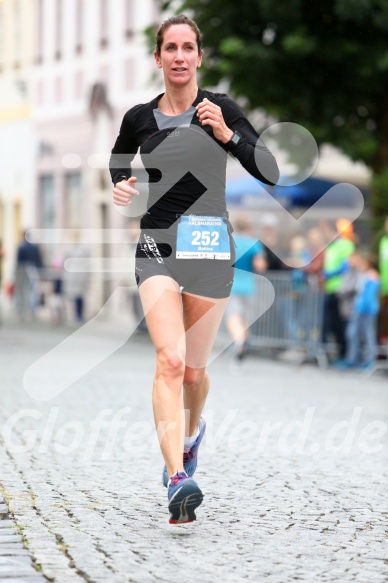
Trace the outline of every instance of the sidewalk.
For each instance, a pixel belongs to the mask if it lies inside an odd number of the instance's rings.
[[[163,462],[155,439],[151,401],[154,356],[148,337],[133,337],[109,357],[51,400],[40,401],[26,393],[22,380],[27,368],[69,336],[70,330],[52,330],[38,325],[28,328],[3,326],[0,330],[0,440],[0,581],[19,583],[50,581],[57,583],[84,582],[134,583],[163,582],[197,583],[261,581],[277,583],[292,581],[382,583],[388,579],[385,531],[387,526],[386,489],[386,417],[388,393],[387,376],[378,374],[366,379],[360,374],[323,371],[312,365],[301,367],[250,357],[237,377],[229,373],[229,353],[222,354],[209,368],[211,389],[204,414],[208,424],[206,437],[200,451],[197,477],[205,495],[196,523],[180,526],[168,525],[167,496],[161,480]],[[91,359],[98,348],[94,337],[85,335],[78,354],[81,361]],[[101,339],[120,345],[123,331],[101,326]],[[59,371],[47,359],[44,379],[48,387]],[[73,371],[74,354],[65,351],[60,367]]]

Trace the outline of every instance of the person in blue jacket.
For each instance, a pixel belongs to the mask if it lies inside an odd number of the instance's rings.
[[[227,328],[234,342],[234,357],[233,361],[234,365],[240,365],[247,354],[247,348],[249,333],[249,325],[248,327],[249,314],[252,309],[256,287],[253,273],[265,271],[267,267],[264,248],[261,242],[260,242],[252,236],[252,226],[249,220],[245,216],[241,215],[234,221],[236,252],[236,257],[234,279],[228,304],[226,310],[226,322]]]
[[[364,253],[356,253],[356,264],[359,271],[359,275],[356,287],[356,294],[354,300],[353,311],[347,329],[347,338],[348,346],[345,364],[345,368],[357,367],[366,368],[372,366],[376,359],[377,353],[377,317],[379,310],[379,298],[380,282],[379,275],[373,264],[373,261],[369,255]]]

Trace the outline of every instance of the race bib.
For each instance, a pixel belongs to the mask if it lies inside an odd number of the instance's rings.
[[[176,248],[176,258],[193,259],[210,259],[229,260],[231,256],[229,236],[226,219],[222,217],[212,216],[182,215],[178,224]]]

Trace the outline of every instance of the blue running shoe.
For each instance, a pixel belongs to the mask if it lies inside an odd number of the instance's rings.
[[[203,494],[195,480],[191,478],[184,472],[178,472],[171,477],[168,489],[168,497],[169,503],[168,507],[170,514],[169,524],[182,524],[195,521],[196,517],[195,510],[203,501]]]
[[[206,422],[204,418],[200,416],[199,425],[199,434],[194,444],[189,450],[184,452],[183,457],[184,469],[188,476],[191,477],[194,475],[197,465],[197,458],[198,450],[206,429]],[[163,472],[163,485],[167,488],[168,480],[167,469],[164,465]]]

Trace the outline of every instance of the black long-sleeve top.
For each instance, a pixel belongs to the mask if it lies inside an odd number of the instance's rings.
[[[199,89],[196,99],[189,110],[179,116],[166,116],[157,108],[161,94],[148,103],[135,106],[126,113],[122,122],[119,135],[112,150],[109,166],[112,180],[114,184],[124,177],[129,178],[132,174],[131,163],[139,148],[150,181],[148,208],[159,213],[170,212],[182,213],[188,210],[201,211],[215,214],[226,210],[225,197],[225,182],[227,155],[228,151],[239,160],[243,167],[253,176],[266,184],[273,185],[278,181],[279,171],[275,158],[261,140],[239,106],[225,94],[216,93]],[[227,126],[242,136],[237,145],[231,141],[225,144],[216,139],[210,125],[202,126],[196,114],[195,106],[205,98],[220,106]],[[214,141],[219,147],[215,147]]]

